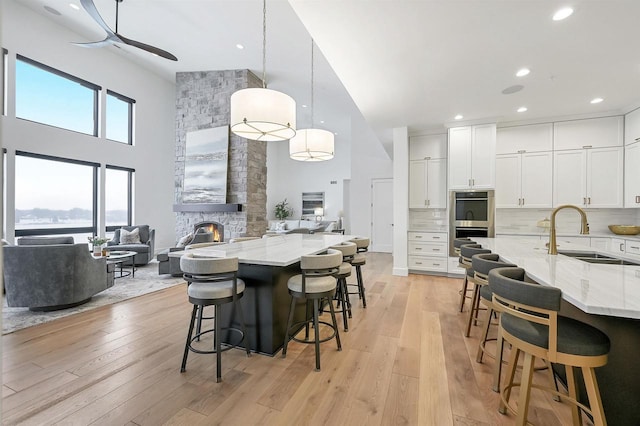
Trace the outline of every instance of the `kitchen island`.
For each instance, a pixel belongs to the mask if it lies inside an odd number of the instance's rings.
[[[543,285],[553,286],[562,289],[563,302],[560,314],[594,325],[607,334],[611,341],[611,349],[607,365],[595,370],[606,416],[609,425],[640,425],[640,364],[637,360],[640,349],[640,266],[592,264],[562,254],[549,255],[543,241],[530,239],[474,238],[478,243],[498,254],[504,259],[525,269],[529,277]],[[613,257],[622,257],[618,254],[577,244],[561,243],[558,247],[558,251],[583,252],[593,252]],[[586,393],[582,388],[579,393],[581,401],[586,402]],[[563,376],[563,369],[556,369]],[[627,260],[637,260],[627,256]]]
[[[246,285],[244,295],[241,301],[248,332],[249,347],[256,352],[273,356],[283,345],[288,312],[291,301],[288,291],[287,282],[290,277],[300,273],[299,263],[302,256],[321,253],[331,246],[353,238],[353,236],[336,234],[290,234],[228,244],[193,249],[191,252],[200,256],[215,257],[238,257],[239,263],[238,277],[243,279]],[[231,304],[223,306],[219,315],[222,327],[240,326],[233,321]],[[294,322],[302,321],[306,317],[305,304],[303,300],[296,305]],[[223,341],[231,342],[233,338],[231,333],[223,336]],[[184,252],[171,252],[169,256],[180,257]]]

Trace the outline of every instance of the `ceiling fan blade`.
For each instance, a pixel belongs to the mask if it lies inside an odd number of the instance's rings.
[[[127,38],[119,34],[116,34],[116,37],[119,38],[122,43],[136,47],[156,55],[173,61],[179,60],[172,54],[166,51],[156,47],[140,42]]]
[[[93,18],[96,23],[107,32],[108,36],[115,36],[115,34],[106,23],[102,18],[99,13],[92,0],[80,0],[81,4],[87,13]]]
[[[104,47],[113,44],[115,41],[110,37],[108,37],[103,40],[99,41],[82,43],[78,43],[72,42],[72,44],[80,47],[91,48],[95,48]]]

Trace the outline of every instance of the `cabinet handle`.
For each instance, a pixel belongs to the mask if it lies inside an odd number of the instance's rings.
[[[620,248],[619,246],[619,251],[625,251],[624,247],[624,243],[621,243],[619,244]]]
[[[416,247],[415,249],[416,251],[420,251],[423,249],[420,247]]]
[[[433,266],[440,266],[440,264],[438,263],[433,263]]]
[[[423,238],[422,237],[421,235],[417,235],[415,236],[414,237],[414,238],[419,239]]]
[[[422,262],[415,261],[417,262],[414,262],[418,265],[422,265]]]
[[[592,148],[592,145],[587,145],[583,146],[584,149],[588,149]]]
[[[437,248],[433,248],[432,251],[439,251],[441,250]]]
[[[472,186],[475,186],[475,179],[472,179]]]
[[[636,138],[635,137],[635,141],[640,141],[640,137]]]
[[[519,150],[516,152],[520,153],[524,153],[527,151],[525,150]]]
[[[434,236],[431,238],[435,239],[439,239],[442,237],[438,236]]]
[[[430,200],[427,200],[427,206],[430,206]]]
[[[427,200],[424,200],[424,203],[423,203],[425,206],[428,205],[427,202]]]
[[[587,197],[588,201],[588,204],[591,204],[591,198],[589,197]]]
[[[522,198],[522,206],[526,205],[525,204],[525,200],[526,199]]]
[[[583,197],[583,204],[586,205],[587,203],[586,197]]]
[[[468,179],[468,185],[471,186],[471,179]]]
[[[637,196],[635,197],[636,203],[640,203],[640,196]]]
[[[631,249],[635,249],[636,250],[640,249],[640,247],[636,246],[630,246]]]
[[[519,198],[518,200],[518,204],[520,207],[521,203],[521,198]]]

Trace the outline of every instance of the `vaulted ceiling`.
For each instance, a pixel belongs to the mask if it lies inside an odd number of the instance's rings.
[[[267,86],[293,96],[298,102],[298,128],[310,126],[310,97],[310,47],[312,35],[318,45],[315,67],[315,124],[338,133],[339,138],[349,134],[351,118],[361,113],[383,143],[390,142],[392,128],[408,126],[411,134],[444,130],[445,126],[462,123],[530,121],[561,117],[625,112],[640,104],[640,38],[638,34],[640,0],[547,0],[472,0],[394,1],[372,0],[267,0]],[[166,49],[180,59],[172,62],[126,46],[117,51],[172,81],[177,71],[236,69],[247,68],[262,76],[262,2],[258,0],[125,0],[120,5],[119,30],[124,36]],[[104,33],[83,10],[71,9],[68,4],[79,0],[15,0],[79,33],[78,41],[102,40]],[[106,23],[114,27],[115,0],[94,0]],[[564,21],[552,21],[553,12],[567,4],[574,7],[575,13]],[[523,90],[505,95],[503,89],[520,84]],[[515,72],[526,66],[532,73],[524,77],[516,77]],[[61,12],[59,16],[45,10],[44,5]],[[605,99],[600,104],[589,103],[596,96]],[[524,106],[528,111],[519,113],[515,110]],[[457,113],[465,117],[455,122]]]

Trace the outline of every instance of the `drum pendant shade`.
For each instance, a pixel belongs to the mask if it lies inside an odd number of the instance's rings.
[[[334,158],[334,135],[329,131],[321,129],[314,129],[312,128],[299,130],[294,137],[289,141],[290,155],[291,159],[299,161],[325,161]]]
[[[230,101],[230,113],[231,131],[237,135],[249,139],[261,141],[279,141],[288,140],[296,135],[296,103],[290,96],[277,91],[264,88],[249,88],[240,90],[232,94]]]

